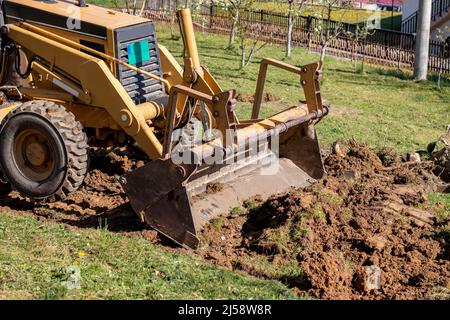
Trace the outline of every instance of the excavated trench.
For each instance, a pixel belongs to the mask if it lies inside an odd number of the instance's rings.
[[[298,294],[323,299],[450,299],[450,222],[446,205],[441,203],[430,205],[427,199],[429,192],[449,192],[449,178],[435,161],[414,162],[400,159],[392,150],[383,150],[377,153],[354,140],[336,144],[332,153],[325,158],[327,178],[305,189],[294,189],[285,194],[278,194],[265,201],[256,197],[245,202],[241,207],[231,209],[228,216],[214,219],[201,235],[201,244],[196,254],[219,266],[247,273],[262,278],[279,280],[295,290]],[[118,181],[120,175],[142,165],[144,161],[133,158],[125,149],[105,156],[93,156],[91,168],[82,188],[63,201],[38,205],[21,198],[15,191],[2,195],[0,210],[32,215],[40,220],[50,220],[80,228],[93,228],[107,225],[108,230],[144,237],[171,250],[184,251],[140,222],[130,207]]]

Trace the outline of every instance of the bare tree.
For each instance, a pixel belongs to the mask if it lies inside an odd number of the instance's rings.
[[[240,66],[241,69],[245,68],[252,60],[255,54],[267,45],[267,42],[259,41],[257,40],[255,35],[253,33],[249,40],[249,36],[248,38],[249,33],[247,29],[247,25],[241,24],[238,29],[240,44],[241,61]]]
[[[320,56],[321,68],[322,68],[329,44],[335,39],[344,33],[344,26],[343,21],[346,9],[350,9],[352,6],[352,1],[340,0],[321,0],[321,9],[315,14],[316,18],[316,26],[313,31],[319,36],[320,46],[321,47]]]
[[[293,28],[295,23],[296,17],[301,16],[304,7],[306,6],[307,0],[286,0],[288,3],[288,23],[286,37],[286,44],[285,55],[288,59],[289,58],[291,57],[292,47],[292,38]]]
[[[367,24],[363,24],[365,25],[357,25],[353,31],[349,31],[347,32],[347,36],[353,40],[352,57],[353,60],[355,64],[354,63],[355,70],[356,72],[357,66],[357,58],[356,58],[358,50],[358,45],[362,44],[362,48],[364,45],[364,40],[369,36],[374,34],[375,32],[376,31]],[[365,59],[365,55],[363,51],[362,56],[361,71],[364,72]]]
[[[449,26],[445,26],[442,28],[438,28],[436,31],[436,36],[435,34],[436,39],[441,46],[442,50],[442,56],[450,59],[450,28]],[[441,80],[444,67],[442,63],[442,61],[440,61],[438,76],[438,87],[441,88]]]
[[[242,11],[246,10],[250,10],[253,6],[255,0],[215,0],[214,3],[223,7],[228,11],[231,20],[231,24],[229,34],[229,46],[231,46],[235,41],[239,31],[239,27],[241,20]]]
[[[117,0],[113,0],[113,3],[116,8],[121,9],[125,9],[125,12],[129,14],[135,15],[142,16],[145,9],[146,8],[147,0],[123,0],[121,1]]]
[[[164,15],[168,17],[169,27],[170,32],[172,41],[173,40],[177,40],[179,39],[179,35],[176,31],[177,21],[177,10],[182,6],[183,6],[184,2],[171,0],[166,3],[167,2],[163,2],[163,6],[159,8],[164,12]]]

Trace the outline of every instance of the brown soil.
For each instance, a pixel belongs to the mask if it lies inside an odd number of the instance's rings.
[[[265,201],[259,196],[245,202],[242,208],[234,208],[228,217],[219,218],[201,233],[201,245],[196,253],[215,264],[229,269],[242,271],[258,277],[282,281],[302,295],[326,299],[398,299],[449,298],[450,274],[449,219],[437,221],[435,213],[426,203],[428,191],[443,190],[442,181],[433,174],[437,167],[431,162],[399,162],[400,157],[390,150],[383,150],[377,154],[363,145],[350,141],[334,145],[334,153],[324,158],[328,175],[326,179],[308,188],[274,196]],[[143,165],[143,161],[134,159],[125,151],[92,158],[90,171],[82,188],[63,201],[45,204],[32,203],[13,192],[2,195],[0,209],[33,216],[40,220],[51,220],[77,228],[94,228],[107,225],[109,230],[144,237],[150,241],[164,245],[169,250],[184,251],[142,223],[129,205],[118,180],[120,175]],[[208,193],[220,192],[222,185],[209,185]],[[381,287],[377,286],[377,275],[381,275]]]
[[[140,222],[130,206],[118,180],[120,175],[142,165],[140,160],[130,160],[126,152],[117,152],[104,155],[92,154],[90,169],[81,188],[68,196],[65,200],[48,203],[34,203],[22,197],[15,191],[3,193],[0,198],[0,211],[13,211],[19,214],[32,214],[40,220],[51,220],[77,227],[94,228],[107,225],[111,231],[140,232],[148,229],[146,225]]]
[[[245,209],[224,219],[220,227],[211,224],[203,233],[203,247],[197,252],[206,259],[224,267],[241,270],[259,277],[277,279],[296,289],[299,294],[325,299],[411,299],[450,298],[450,275],[449,220],[436,222],[435,212],[426,208],[427,191],[435,189],[440,180],[430,173],[433,169],[432,163],[426,162],[413,164],[401,163],[385,158],[386,167],[376,153],[364,146],[351,141],[344,149],[343,154],[334,154],[325,158],[328,175],[326,179],[308,188],[274,196],[264,202],[254,200],[248,214]],[[373,270],[379,268],[381,279],[380,285],[373,286]]]

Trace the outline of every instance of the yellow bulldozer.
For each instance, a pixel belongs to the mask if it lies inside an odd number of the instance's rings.
[[[324,176],[323,163],[314,125],[328,113],[328,106],[323,103],[319,90],[320,64],[316,63],[298,67],[271,59],[263,59],[260,66],[251,119],[239,119],[236,114],[238,107],[235,90],[223,90],[208,69],[200,63],[190,9],[177,11],[184,48],[184,58],[182,67],[168,50],[158,43],[154,24],[147,19],[73,0],[38,1],[34,0],[2,0],[1,4],[0,25],[1,44],[0,79],[0,171],[5,182],[29,200],[50,201],[63,198],[81,186],[89,165],[89,150],[92,145],[105,147],[133,145],[139,147],[148,158],[145,165],[121,177],[120,181],[135,212],[153,228],[185,247],[196,248],[199,242],[198,231],[211,219],[228,211],[250,197],[260,195],[264,197],[296,187],[305,186]],[[306,100],[264,120],[260,115],[268,67],[282,69],[297,75]]]

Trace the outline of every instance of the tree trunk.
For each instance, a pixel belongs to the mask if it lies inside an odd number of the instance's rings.
[[[245,67],[246,63],[246,47],[244,43],[242,43],[240,49],[241,47],[241,66],[240,66],[242,70]]]
[[[235,15],[233,15],[232,24],[230,32],[229,42],[229,46],[231,46],[235,41],[237,30],[238,23],[239,19],[239,11],[237,8]]]
[[[365,56],[363,53],[362,60],[362,66],[361,70],[364,75],[365,69]]]
[[[289,58],[291,57],[292,45],[292,33],[293,29],[294,21],[293,9],[294,1],[289,1],[289,5],[288,22],[286,38],[286,50],[285,55],[288,59]]]
[[[324,62],[324,61],[326,54],[328,43],[326,43],[322,45],[320,55],[320,59],[321,65],[320,69],[321,71],[323,70]]]
[[[259,49],[256,49],[258,41],[256,40],[254,40],[252,44],[249,52],[248,57],[246,60],[244,67],[246,67],[251,61],[255,52],[256,51],[254,50],[259,51]],[[260,48],[264,47],[264,43]]]
[[[326,9],[328,9],[327,18],[325,25],[325,37],[322,42],[322,44],[320,56],[320,60],[321,64],[320,71],[323,71],[324,64],[324,60],[326,55],[327,47],[329,43],[331,36],[330,32],[331,14],[332,7],[330,6]]]

